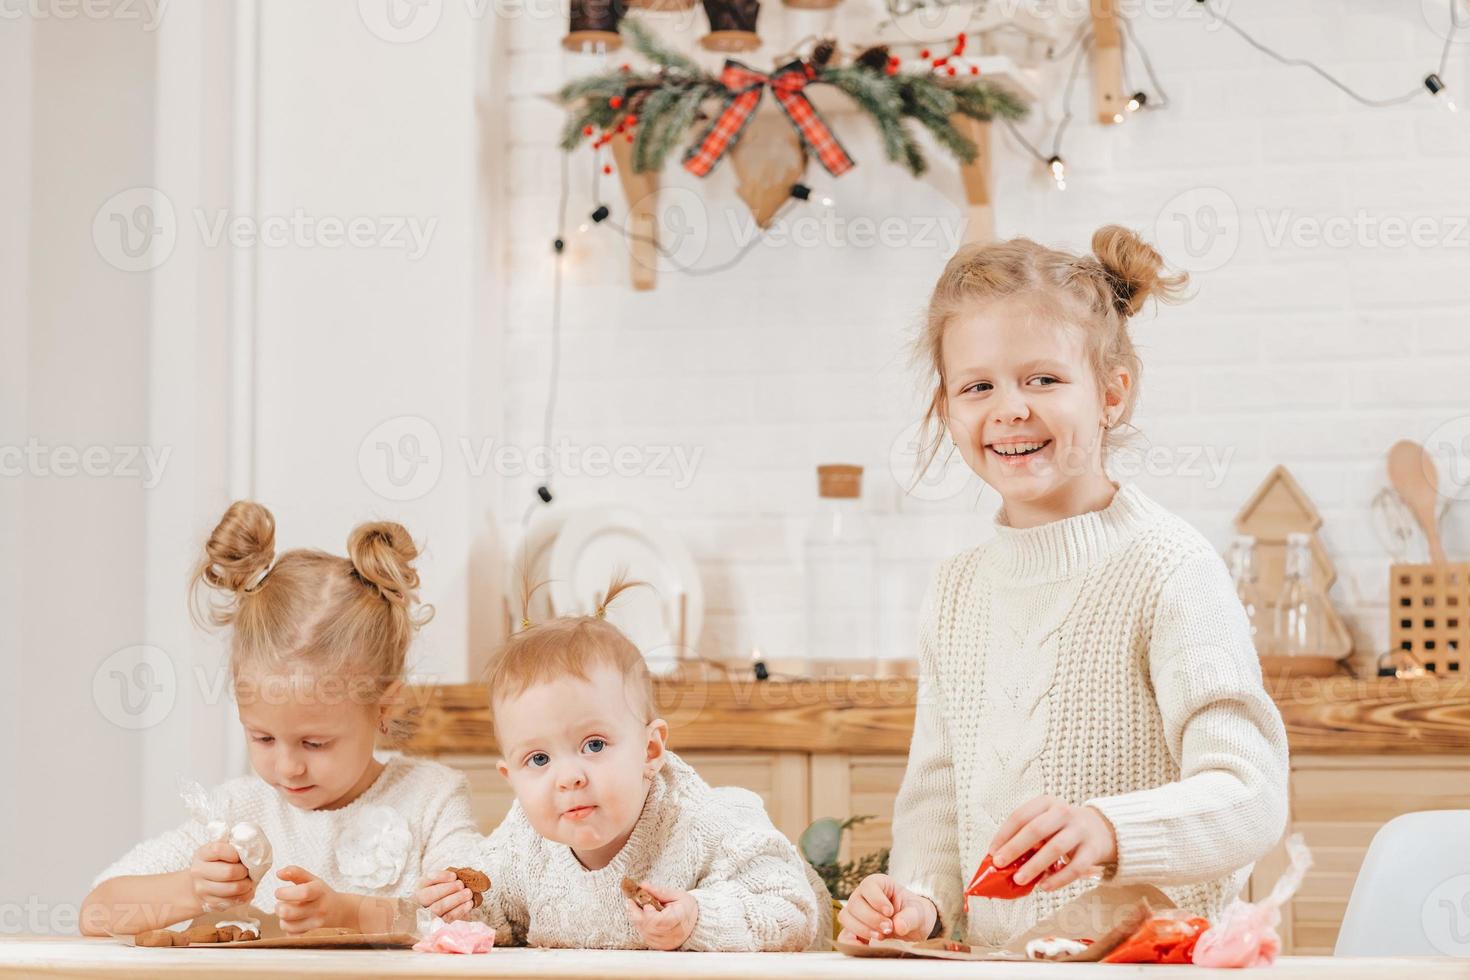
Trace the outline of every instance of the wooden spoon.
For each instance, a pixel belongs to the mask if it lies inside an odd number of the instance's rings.
[[[1388,455],[1388,475],[1395,490],[1414,514],[1425,533],[1433,564],[1444,564],[1447,560],[1438,535],[1436,515],[1436,504],[1438,496],[1438,481],[1437,468],[1427,451],[1419,444],[1410,440],[1402,440],[1392,446]]]

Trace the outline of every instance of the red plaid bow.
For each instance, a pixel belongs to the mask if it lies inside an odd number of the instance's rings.
[[[737,142],[744,127],[756,109],[765,87],[770,86],[778,102],[808,147],[828,171],[836,177],[854,166],[851,159],[802,91],[815,75],[810,66],[798,60],[783,66],[768,76],[734,60],[727,60],[720,81],[731,94],[723,111],[685,156],[684,167],[700,177],[707,175],[728,149]]]

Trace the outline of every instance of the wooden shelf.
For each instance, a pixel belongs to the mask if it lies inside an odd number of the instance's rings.
[[[758,681],[753,680],[657,681],[656,699],[671,728],[671,747],[677,751],[706,750],[801,752],[858,752],[875,755],[905,755],[911,738],[917,680],[905,677],[871,678],[828,678]],[[1267,678],[1267,687],[1281,711],[1293,752],[1320,754],[1433,754],[1470,753],[1470,679],[1344,677]],[[399,748],[414,754],[495,754],[497,748],[484,684],[419,686],[408,690],[410,705],[421,712],[420,729]]]

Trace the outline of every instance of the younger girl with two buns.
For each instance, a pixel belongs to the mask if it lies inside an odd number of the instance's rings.
[[[275,519],[260,503],[233,503],[209,537],[193,583],[196,599],[207,592],[208,620],[230,628],[230,665],[241,724],[247,737],[252,774],[228,781],[214,791],[217,804],[235,820],[257,824],[274,850],[273,867],[253,881],[233,844],[211,840],[198,818],[139,844],[99,875],[82,908],[86,935],[135,934],[191,919],[207,910],[245,903],[277,916],[287,935],[334,927],[373,933],[390,931],[402,912],[412,924],[414,885],[426,872],[472,862],[480,840],[471,818],[468,782],[463,774],[431,761],[395,757],[385,762],[373,755],[377,740],[392,728],[410,640],[433,611],[418,604],[417,549],[405,528],[392,522],[361,523],[349,534],[346,557],[301,548],[275,555]]]

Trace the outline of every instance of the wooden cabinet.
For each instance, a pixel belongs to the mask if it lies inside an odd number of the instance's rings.
[[[1299,955],[1331,955],[1354,882],[1371,838],[1385,822],[1403,813],[1433,809],[1470,809],[1470,756],[1341,756],[1301,755],[1293,757],[1290,791],[1291,820],[1288,832],[1301,832],[1313,854],[1313,864],[1300,891],[1284,912],[1281,930],[1284,951]],[[727,752],[700,750],[681,755],[712,785],[742,786],[761,796],[776,826],[794,842],[812,819],[870,814],[874,819],[851,830],[843,846],[844,861],[891,846],[892,807],[904,774],[906,756],[787,752]],[[509,810],[514,797],[488,757],[475,755],[444,755],[439,760],[469,773],[474,816],[482,833],[489,833]],[[1287,863],[1280,844],[1257,864],[1244,897],[1257,900],[1267,894]]]
[[[891,831],[894,802],[905,770],[906,756],[823,754],[812,756],[811,808],[813,818],[830,817],[845,819],[851,816],[869,815],[873,819],[852,828],[844,840],[841,858],[847,860],[891,846]]]
[[[751,790],[761,797],[773,823],[794,842],[810,821],[810,760],[808,754],[793,752],[715,752],[699,751],[680,755],[713,786],[737,786]],[[437,761],[465,772],[470,780],[472,814],[481,833],[487,834],[497,826],[512,807],[514,796],[507,781],[496,770],[494,756],[451,754],[439,756]]]
[[[1285,952],[1329,955],[1368,844],[1379,827],[1397,815],[1420,810],[1470,807],[1470,681],[1338,678],[1283,678],[1270,684],[1291,741],[1290,828],[1303,834],[1315,859],[1302,889],[1286,910],[1281,931]],[[849,833],[842,856],[847,860],[890,846],[893,805],[904,771],[912,731],[916,681],[903,678],[820,678],[791,681],[659,681],[655,695],[674,732],[673,746],[713,785],[741,785],[761,795],[776,826],[794,841],[813,818],[871,815],[874,819]],[[423,705],[422,728],[405,750],[438,758],[470,773],[476,821],[487,834],[509,809],[513,796],[493,767],[497,752],[485,688],[473,684],[414,689],[416,703]],[[1246,890],[1246,898],[1263,898],[1285,867],[1284,849],[1279,846],[1259,861]]]
[[[1290,818],[1288,833],[1301,832],[1314,858],[1300,890],[1284,912],[1281,930],[1284,951],[1299,955],[1331,955],[1354,883],[1371,839],[1382,825],[1403,813],[1437,809],[1470,809],[1470,756],[1347,756],[1297,755],[1291,759]],[[1250,898],[1263,898],[1286,865],[1284,846],[1279,846],[1258,863],[1250,881]]]

